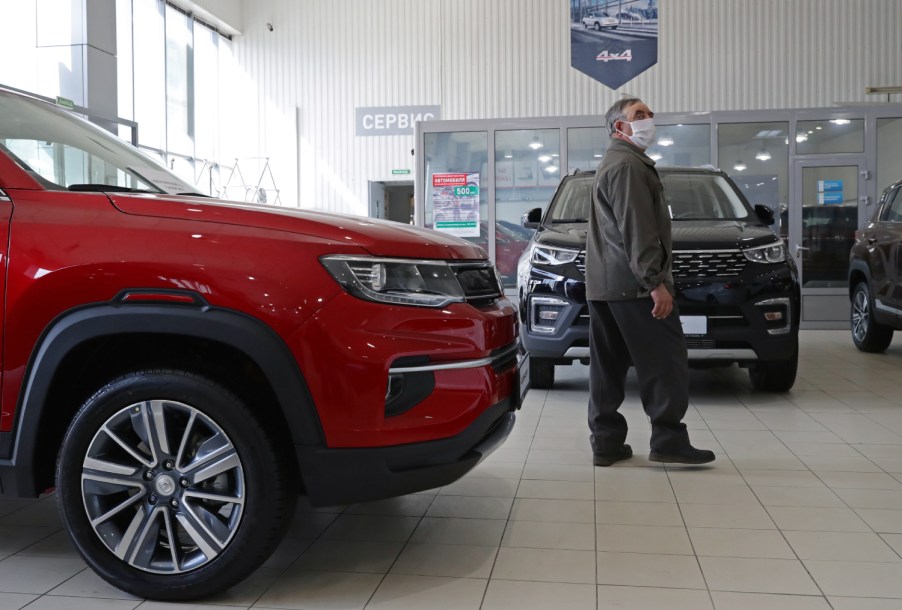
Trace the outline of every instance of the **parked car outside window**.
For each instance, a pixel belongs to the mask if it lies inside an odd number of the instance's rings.
[[[902,180],[885,189],[868,223],[863,229],[855,232],[855,241],[850,252],[849,273],[849,291],[851,302],[850,316],[852,339],[857,348],[866,352],[883,352],[890,346],[895,329],[902,329]]]
[[[599,32],[602,28],[616,29],[619,24],[619,20],[605,12],[590,12],[585,15],[582,20],[584,27],[588,28],[592,28]]]
[[[673,221],[673,270],[677,302],[689,352],[690,366],[701,368],[737,364],[748,369],[752,386],[758,390],[784,392],[791,388],[797,375],[800,292],[797,269],[781,240],[767,227],[773,223],[773,213],[763,205],[752,208],[726,173],[712,168],[660,168],[659,172]],[[554,366],[589,361],[589,317],[585,294],[585,251],[595,171],[577,171],[563,178],[543,217],[540,207],[525,214],[524,225],[538,229],[518,265],[518,290],[523,339],[531,354],[531,387],[548,388],[554,384]]]

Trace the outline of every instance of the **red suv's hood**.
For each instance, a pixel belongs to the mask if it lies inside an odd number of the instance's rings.
[[[289,208],[282,208],[196,197],[109,194],[110,199],[119,210],[127,214],[254,227],[292,232],[334,241],[346,245],[358,245],[374,255],[410,258],[472,259],[485,259],[486,255],[483,249],[467,241],[435,231],[398,223],[355,216]]]

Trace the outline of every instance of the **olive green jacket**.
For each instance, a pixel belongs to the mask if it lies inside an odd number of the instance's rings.
[[[642,150],[631,143],[613,137],[596,173],[587,243],[586,272],[587,300],[611,301],[644,298],[662,282],[673,295],[671,219],[663,194],[663,186],[651,160]]]

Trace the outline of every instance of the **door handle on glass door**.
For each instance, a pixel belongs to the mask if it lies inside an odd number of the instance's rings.
[[[795,246],[796,256],[796,257],[800,259],[803,251],[808,251],[811,249],[810,248],[797,245]]]

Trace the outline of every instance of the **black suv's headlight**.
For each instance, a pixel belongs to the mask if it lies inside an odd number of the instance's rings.
[[[454,302],[464,302],[465,296],[459,280],[453,269],[445,261],[393,259],[336,255],[322,257],[320,261],[329,273],[350,293],[358,298],[387,304],[441,307]]]
[[[534,245],[532,251],[530,260],[533,264],[552,265],[561,265],[570,263],[576,260],[581,250]]]
[[[786,251],[784,243],[780,240],[771,244],[748,249],[743,251],[744,256],[750,261],[758,263],[776,263],[783,262],[786,257]]]

